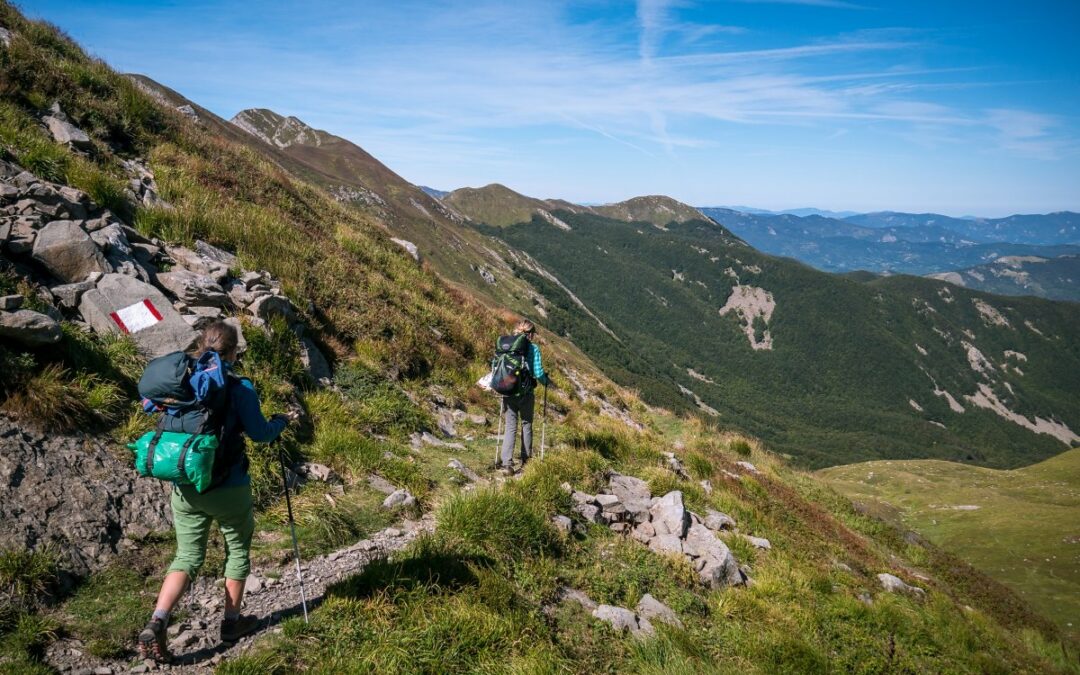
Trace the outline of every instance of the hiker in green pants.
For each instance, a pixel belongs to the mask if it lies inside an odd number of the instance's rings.
[[[514,395],[504,396],[502,405],[506,418],[499,465],[505,473],[513,473],[512,459],[520,422],[522,440],[521,453],[521,467],[525,465],[532,455],[532,428],[535,401],[534,386],[530,381]],[[525,336],[527,341],[526,364],[532,382],[547,386],[551,383],[548,374],[544,371],[540,349],[535,343],[536,327],[531,321],[522,320],[515,326],[514,336]]]
[[[245,436],[258,443],[276,440],[297,413],[275,415],[269,421],[263,417],[258,396],[251,382],[230,373],[230,366],[237,359],[238,335],[234,327],[220,320],[206,327],[200,336],[193,357],[197,359],[208,352],[217,352],[226,375],[225,396],[221,414],[212,417],[204,412],[197,415],[197,422],[190,422],[191,415],[163,413],[161,424],[169,431],[201,434],[203,427],[189,428],[192,424],[205,425],[208,419],[218,420],[219,454],[230,463],[222,469],[223,478],[217,486],[201,494],[191,485],[173,485],[171,501],[177,549],[159,593],[152,617],[138,637],[138,646],[143,656],[162,661],[170,660],[166,634],[170,614],[204,563],[211,523],[217,521],[225,542],[225,603],[220,635],[222,642],[233,642],[257,629],[257,618],[240,614],[245,583],[250,570],[249,553],[255,524],[248,461],[244,447]]]

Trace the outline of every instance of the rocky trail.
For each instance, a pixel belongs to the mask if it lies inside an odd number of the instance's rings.
[[[221,582],[205,578],[197,580],[193,591],[185,595],[176,611],[182,618],[174,620],[168,629],[170,650],[174,657],[170,664],[160,664],[134,656],[119,660],[100,659],[87,654],[81,641],[71,638],[60,639],[51,645],[46,655],[47,663],[61,672],[85,675],[110,675],[124,673],[141,673],[162,670],[177,673],[210,673],[224,660],[249,650],[260,636],[280,631],[283,619],[302,615],[299,586],[292,557],[279,567],[254,567],[245,590],[244,613],[256,615],[260,620],[259,631],[233,644],[221,644],[218,633],[224,598]],[[309,610],[319,605],[325,597],[328,587],[363,570],[369,564],[403,548],[421,534],[434,530],[434,518],[429,513],[419,520],[403,522],[400,526],[387,528],[350,546],[301,562]]]

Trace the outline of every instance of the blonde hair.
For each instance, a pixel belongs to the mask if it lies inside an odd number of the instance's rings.
[[[210,324],[203,329],[197,340],[194,356],[197,358],[209,351],[214,351],[223,357],[234,353],[239,343],[237,330],[234,326],[220,319]]]
[[[536,329],[535,325],[531,321],[523,319],[516,324],[514,330],[514,334],[526,334],[535,333]]]

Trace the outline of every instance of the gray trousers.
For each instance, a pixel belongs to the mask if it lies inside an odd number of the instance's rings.
[[[533,389],[526,394],[519,397],[504,397],[503,402],[503,408],[505,412],[505,430],[502,443],[501,462],[503,466],[509,466],[511,462],[518,432],[519,419],[520,421],[522,441],[522,449],[521,456],[523,462],[531,457],[532,429],[535,395]]]

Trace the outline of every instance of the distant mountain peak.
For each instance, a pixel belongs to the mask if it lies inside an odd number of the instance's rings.
[[[594,211],[607,217],[634,222],[648,222],[658,227],[662,227],[672,222],[684,222],[692,220],[702,220],[706,218],[697,209],[665,195],[649,195],[631,198],[622,202],[595,207]]]
[[[241,110],[231,119],[231,123],[269,144],[281,149],[297,145],[304,145],[318,147],[331,135],[326,132],[314,129],[298,118],[293,116],[287,117],[268,109],[260,108]]]

